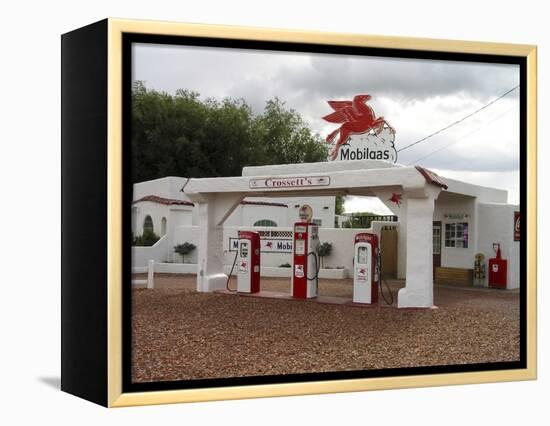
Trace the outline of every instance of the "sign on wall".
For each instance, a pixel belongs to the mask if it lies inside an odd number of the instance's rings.
[[[520,239],[520,212],[514,212],[514,241],[519,241]]]
[[[468,218],[470,216],[466,213],[447,213],[449,214],[444,214],[444,217],[447,219],[463,220]]]
[[[301,187],[324,186],[330,185],[330,177],[326,176],[305,176],[299,177],[270,178],[252,179],[248,182],[251,189],[260,188],[297,188]]]
[[[286,239],[260,238],[260,251],[263,253],[292,253],[293,242],[292,239]],[[230,237],[229,240],[229,251],[234,252],[238,250],[238,238]]]
[[[367,103],[371,98],[367,93],[354,96],[353,100],[337,101],[327,101],[334,112],[323,117],[326,122],[341,124],[338,128],[331,132],[326,138],[326,142],[331,144],[332,148],[328,158],[333,161],[338,160],[342,161],[351,160],[381,160],[395,163],[397,159],[397,152],[394,146],[395,136],[395,129],[382,117],[376,117],[374,111]]]

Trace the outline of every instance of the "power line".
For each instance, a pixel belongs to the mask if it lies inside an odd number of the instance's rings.
[[[397,150],[397,152],[400,152],[424,141],[458,124],[478,113],[506,96],[513,91],[519,88],[519,85],[517,85],[492,101],[466,116],[433,133],[427,136],[404,147]]]
[[[448,144],[443,147],[415,160],[407,165],[415,164],[422,160],[431,156],[447,148],[481,130],[481,129],[498,120],[519,106],[516,105],[503,113],[496,117],[492,120],[480,126],[473,131],[465,135],[464,135]]]

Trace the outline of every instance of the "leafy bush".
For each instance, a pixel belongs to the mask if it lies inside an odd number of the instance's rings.
[[[174,252],[179,254],[182,256],[183,262],[184,264],[185,262],[185,255],[186,255],[192,252],[196,247],[193,243],[185,242],[185,243],[174,246]]]
[[[153,246],[160,238],[159,236],[155,234],[152,230],[148,229],[144,229],[144,231],[142,235],[134,236],[132,234],[132,245],[135,246]]]
[[[318,255],[321,259],[321,267],[325,268],[324,267],[324,257],[328,256],[331,254],[332,250],[332,243],[328,242],[327,242],[320,244],[317,248],[317,253]]]

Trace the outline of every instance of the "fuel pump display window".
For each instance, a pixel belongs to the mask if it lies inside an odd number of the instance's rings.
[[[298,255],[304,255],[305,253],[305,240],[296,240],[296,246],[295,253]]]
[[[240,256],[241,258],[245,258],[248,257],[248,243],[244,241],[242,241],[240,247]]]
[[[367,247],[366,247],[362,246],[364,247],[359,247],[357,253],[357,263],[360,264],[367,264],[368,262],[368,251]]]

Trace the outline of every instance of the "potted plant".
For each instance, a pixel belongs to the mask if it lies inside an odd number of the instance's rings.
[[[174,252],[179,254],[182,256],[183,262],[184,264],[185,262],[185,255],[186,255],[192,252],[196,247],[193,243],[185,242],[185,243],[174,246]]]
[[[327,242],[320,244],[317,249],[317,253],[321,260],[321,267],[324,268],[324,257],[328,256],[331,254],[332,250],[332,243],[328,242]]]

